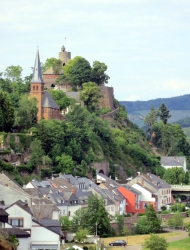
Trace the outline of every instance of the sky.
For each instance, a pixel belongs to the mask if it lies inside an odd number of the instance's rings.
[[[123,101],[149,100],[151,99],[173,97],[190,93],[190,0],[56,0],[52,1],[48,0],[43,1],[35,0],[1,0],[0,31],[1,36],[0,43],[0,72],[4,72],[7,67],[13,65],[20,65],[23,69],[22,77],[29,75],[32,71],[31,69],[34,65],[37,46],[39,46],[40,58],[43,64],[47,58],[53,57],[57,58],[63,44],[67,51],[71,52],[71,57],[81,56],[88,60],[92,66],[93,61],[97,60],[105,63],[108,67],[107,73],[110,77],[108,85],[114,87],[114,94],[116,99]]]

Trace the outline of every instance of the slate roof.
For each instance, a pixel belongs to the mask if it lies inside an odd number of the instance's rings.
[[[36,223],[49,230],[61,236],[63,236],[61,232],[59,231],[58,233],[57,230],[55,231],[50,227],[46,226],[40,222],[34,219],[32,221]]]
[[[40,206],[38,205],[32,205],[32,210],[35,217],[36,218],[45,219],[45,218],[48,219],[52,219],[53,212],[56,211],[60,211],[57,207],[56,205],[52,204],[41,204]]]
[[[41,66],[39,54],[39,50],[37,49],[35,61],[33,72],[33,77],[31,83],[39,83],[37,82],[41,83],[45,83],[43,81],[41,69]]]
[[[0,216],[8,216],[9,215],[4,209],[0,208]]]
[[[69,97],[74,99],[78,102],[80,102],[80,92],[65,92],[65,94]]]
[[[42,107],[57,109],[59,110],[60,108],[55,102],[49,92],[45,91],[43,97],[42,103]]]
[[[27,232],[17,227],[14,227],[10,228],[3,228],[2,230],[10,235],[15,235],[16,237],[23,238],[29,238],[30,236],[31,235]]]
[[[41,187],[39,188],[44,187],[42,188],[48,187],[52,187],[52,186],[49,180],[38,181],[36,180],[32,180],[30,183],[36,188],[37,188]]]
[[[66,180],[62,178],[55,178],[54,180],[50,180],[51,184],[54,188],[60,188],[67,191],[67,190],[71,190],[73,189],[73,185]]]
[[[177,163],[179,167],[179,164],[183,166],[185,162],[186,161],[185,156],[169,156],[165,157],[167,156],[162,156],[160,160],[161,165],[166,166],[178,166],[176,165]],[[175,165],[171,165],[172,163]],[[170,165],[168,165],[169,163]]]
[[[27,212],[31,215],[33,215],[33,214],[29,206],[27,206],[29,205],[25,203],[20,200],[17,201],[9,206],[10,207],[5,208],[5,210],[6,210],[14,205],[16,205],[23,209],[23,210]]]
[[[51,188],[28,188],[24,190],[29,194],[34,197],[40,197],[38,198],[46,197],[49,193],[51,190]]]
[[[153,174],[145,174],[142,176],[146,179],[147,179],[158,188],[171,188],[171,186],[165,181]],[[158,184],[160,185],[157,185]]]

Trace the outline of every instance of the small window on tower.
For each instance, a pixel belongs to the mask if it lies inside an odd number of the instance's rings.
[[[35,86],[33,86],[33,91],[35,91]]]
[[[38,91],[38,86],[36,86],[36,90]]]

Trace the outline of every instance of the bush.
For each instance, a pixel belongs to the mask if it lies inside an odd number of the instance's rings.
[[[84,250],[88,250],[88,247],[87,246],[83,246],[83,248]]]

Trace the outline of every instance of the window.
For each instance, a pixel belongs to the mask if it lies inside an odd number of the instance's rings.
[[[114,206],[112,206],[111,209],[111,211],[114,211]]]
[[[38,91],[38,86],[36,86],[36,90]]]
[[[33,91],[35,91],[35,86],[33,86]]]
[[[10,222],[8,223],[16,227],[23,227],[23,219],[17,219],[19,218],[13,219],[15,218],[9,218],[8,222]]]

